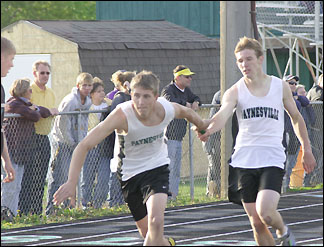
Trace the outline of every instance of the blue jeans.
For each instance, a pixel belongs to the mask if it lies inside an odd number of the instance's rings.
[[[88,154],[81,173],[81,200],[83,206],[87,206],[88,203],[92,204],[93,207],[97,208],[101,208],[103,203],[107,200],[109,190],[110,168],[110,159],[106,157],[102,156],[100,150],[97,148],[93,148]],[[95,184],[95,179],[97,176],[97,181]]]
[[[27,165],[25,167],[24,175],[22,181],[22,186],[21,191],[19,197],[19,207],[20,213],[25,214],[33,213],[36,214],[42,214],[43,210],[43,202],[44,190],[46,182],[46,176],[48,171],[49,163],[51,155],[51,147],[50,142],[48,136],[44,135],[40,135],[36,134],[35,138],[36,140],[35,142],[36,146],[34,154],[34,161]],[[28,198],[28,200],[25,199]]]
[[[7,183],[1,183],[1,206],[5,206],[9,208],[14,215],[17,216],[18,211],[19,194],[21,190],[21,183],[24,172],[24,166],[22,165],[18,165],[12,161],[12,165],[15,171],[15,177],[14,181]],[[29,198],[25,198],[26,201]]]
[[[108,199],[109,207],[117,206],[120,205],[125,204],[122,192],[121,187],[120,181],[118,180],[117,173],[115,172],[111,172],[110,176],[109,185],[109,197]]]
[[[52,150],[53,154],[51,163],[51,168],[49,173],[48,184],[47,202],[46,213],[47,215],[52,213],[54,204],[52,203],[54,193],[58,190],[60,186],[66,182],[68,178],[68,173],[73,151],[73,149],[66,144],[59,142],[53,144]],[[65,206],[68,206],[68,200],[64,201]]]
[[[180,180],[181,161],[182,157],[182,141],[172,140],[168,140],[167,144],[168,150],[168,155],[170,159],[170,163],[169,168],[170,169],[169,184],[170,191],[172,194],[172,199],[176,199],[174,198],[178,195]]]

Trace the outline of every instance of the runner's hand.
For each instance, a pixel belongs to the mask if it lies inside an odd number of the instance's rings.
[[[75,206],[76,193],[75,189],[76,187],[75,185],[68,182],[66,182],[66,183],[59,187],[59,188],[55,193],[53,197],[53,201],[57,206],[59,205],[65,200],[69,198],[71,199],[71,205],[74,206]]]
[[[308,174],[312,172],[316,166],[316,161],[311,151],[307,151],[303,152],[302,158],[302,162],[304,169]]]

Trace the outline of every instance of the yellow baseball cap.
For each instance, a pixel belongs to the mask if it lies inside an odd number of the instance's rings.
[[[190,75],[194,75],[195,73],[189,70],[191,69],[187,68],[182,70],[181,70],[175,73],[174,74],[174,78],[175,78],[180,75],[186,75],[186,76]]]

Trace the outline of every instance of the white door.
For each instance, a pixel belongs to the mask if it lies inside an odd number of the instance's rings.
[[[9,89],[12,83],[17,79],[23,78],[26,77],[33,81],[34,77],[33,78],[32,67],[33,63],[38,60],[44,60],[51,64],[51,55],[49,54],[28,54],[26,55],[16,55],[13,62],[14,63],[14,67],[12,67],[6,77],[2,78],[1,77],[3,87],[4,87],[6,99],[5,98],[6,102],[11,96],[9,93]],[[48,87],[51,87],[51,76],[50,74],[49,80],[47,84]]]

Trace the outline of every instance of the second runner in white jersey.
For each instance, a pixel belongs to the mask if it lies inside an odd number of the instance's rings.
[[[285,155],[282,143],[284,127],[284,113],[282,80],[276,77],[272,76],[270,89],[267,95],[263,97],[254,96],[249,90],[246,85],[243,78],[237,82],[238,90],[238,100],[236,112],[239,125],[239,131],[237,137],[231,164],[233,167],[248,168],[256,168],[274,166],[284,169]]]

